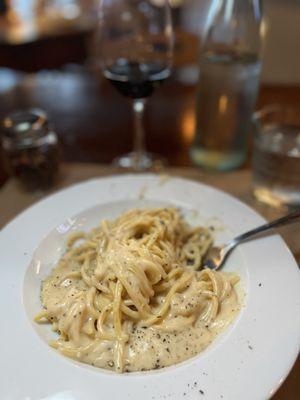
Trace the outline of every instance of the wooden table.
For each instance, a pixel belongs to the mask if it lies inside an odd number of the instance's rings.
[[[109,83],[102,80],[90,71],[72,72],[43,71],[37,74],[18,76],[15,83],[10,90],[0,93],[0,118],[17,109],[22,109],[32,107],[39,107],[46,110],[61,140],[65,161],[95,162],[108,163],[115,157],[132,149],[133,123],[130,102],[119,94]],[[149,98],[145,116],[146,140],[148,149],[166,157],[172,166],[191,166],[189,155],[189,148],[194,136],[195,118],[195,86],[180,82],[176,73],[173,78],[169,80]],[[272,103],[292,104],[300,109],[300,87],[263,86],[258,101],[258,107]],[[5,175],[2,168],[2,181]],[[1,183],[1,165],[0,167],[0,185]]]
[[[67,164],[62,167],[60,179],[55,187],[49,192],[44,192],[26,193],[22,191],[15,180],[9,180],[0,191],[0,228],[17,214],[35,202],[41,199],[50,193],[73,184],[93,177],[110,175],[120,171],[107,166],[95,164]],[[261,205],[254,200],[251,194],[251,171],[246,169],[241,171],[225,174],[217,173],[211,174],[205,173],[193,168],[170,168],[166,172],[171,175],[176,175],[185,177],[209,184],[234,195],[254,208],[262,214],[265,218],[270,219],[278,217],[285,211],[276,211]],[[273,400],[296,400],[300,398],[300,360],[299,358],[290,374],[277,393],[274,395]],[[295,224],[281,229],[280,232],[292,251],[299,263],[300,261],[300,236],[299,225]]]

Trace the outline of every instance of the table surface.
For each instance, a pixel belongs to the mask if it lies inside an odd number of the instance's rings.
[[[70,72],[44,71],[37,74],[6,76],[1,77],[0,69],[0,119],[14,110],[35,107],[39,107],[47,111],[62,144],[64,161],[109,163],[115,157],[132,149],[133,127],[131,104],[129,100],[121,96],[109,83],[98,77],[96,73],[89,71]],[[148,150],[164,155],[172,166],[191,166],[189,155],[189,149],[194,137],[195,123],[195,97],[196,89],[195,84],[181,81],[185,70],[179,66],[173,77],[163,85],[149,98],[145,113],[146,141]],[[257,108],[274,103],[280,103],[300,108],[300,87],[262,86],[257,103]],[[4,178],[4,174],[0,158],[0,185]],[[5,79],[8,83],[4,85]]]
[[[27,193],[23,191],[15,180],[11,179],[4,185],[0,191],[0,229],[11,219],[27,207],[51,193],[68,186],[90,178],[111,175],[120,171],[111,167],[97,164],[77,163],[63,165],[57,185],[47,192],[41,192]],[[273,210],[256,202],[253,198],[251,192],[251,172],[247,169],[240,171],[225,174],[219,173],[206,173],[194,168],[184,168],[170,168],[164,172],[171,175],[175,175],[184,177],[212,185],[237,197],[254,208],[267,219],[277,218],[283,214],[286,210]],[[300,398],[300,357],[288,377],[279,390],[272,399],[275,400],[296,400]],[[281,228],[279,232],[287,243],[298,262],[300,262],[300,240],[299,228],[295,225],[291,225],[287,227]]]

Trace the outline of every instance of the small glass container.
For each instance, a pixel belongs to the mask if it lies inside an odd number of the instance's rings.
[[[2,123],[2,131],[1,140],[4,164],[8,173],[18,179],[27,190],[47,189],[53,185],[58,172],[60,157],[60,152],[58,140],[56,133],[50,127],[48,121],[47,114],[43,111],[39,109],[32,109],[24,111],[17,111],[7,116]]]
[[[277,105],[273,105],[265,108],[255,114],[254,148],[253,149],[253,193],[257,200],[276,208],[280,208],[288,206],[300,206],[300,115],[299,111],[290,107],[285,107]]]

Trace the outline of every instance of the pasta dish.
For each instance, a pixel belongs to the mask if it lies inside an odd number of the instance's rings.
[[[74,233],[68,238],[66,252],[42,285],[41,292],[42,310],[36,317],[37,322],[48,321],[58,336],[57,340],[49,343],[61,353],[85,363],[119,372],[128,372],[155,369],[178,363],[199,353],[234,319],[240,308],[235,286],[239,279],[238,275],[201,268],[202,260],[213,240],[210,229],[203,227],[191,227],[185,221],[179,210],[175,208],[158,208],[154,209],[135,209],[125,213],[113,221],[103,220],[99,226],[87,233]]]

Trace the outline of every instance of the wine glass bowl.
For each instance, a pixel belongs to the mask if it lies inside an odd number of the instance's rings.
[[[146,100],[161,83],[170,76],[173,46],[173,34],[170,9],[167,1],[163,1],[158,6],[154,1],[138,0],[101,0],[99,4],[98,33],[97,45],[99,52],[100,63],[103,74],[122,95],[132,99],[133,110],[135,123],[134,147],[131,153],[118,157],[114,163],[120,166],[137,170],[143,170],[151,168],[156,164],[162,164],[162,160],[155,156],[146,152],[144,142],[143,116]]]

